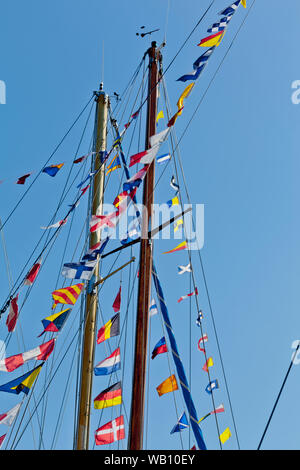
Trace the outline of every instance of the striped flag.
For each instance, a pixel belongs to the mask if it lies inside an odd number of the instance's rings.
[[[152,299],[150,304],[149,311],[149,315],[150,317],[156,315],[158,312],[157,306],[154,299]]]
[[[59,289],[53,292],[52,291],[52,295],[54,302],[52,309],[55,308],[58,303],[74,305],[76,302],[81,292],[84,285],[84,283],[79,283],[65,288]]]
[[[186,247],[188,246],[186,241],[182,241],[184,242],[181,242],[178,246],[171,250],[163,253],[164,254],[172,253],[175,252],[180,251],[188,248]]]
[[[97,429],[95,432],[95,441],[96,445],[103,445],[110,444],[116,441],[121,440],[125,438],[125,432],[124,419],[123,414]]]
[[[202,369],[206,372],[208,372],[208,368],[213,366],[214,362],[213,364],[213,360],[212,357],[209,357],[204,365]]]
[[[145,164],[151,164],[154,159],[155,158],[158,151],[159,147],[160,146],[156,145],[154,147],[142,152],[135,154],[130,157],[130,162],[129,167],[131,167],[136,164],[138,163]]]
[[[97,344],[98,344],[102,342],[111,337],[116,336],[120,334],[120,316],[118,312],[117,314],[112,317],[106,324],[99,329],[97,337]]]
[[[179,303],[183,300],[189,297],[196,295],[198,295],[198,291],[196,286],[195,291],[193,291],[193,292],[180,297],[178,300],[178,304]]]
[[[19,310],[17,302],[18,302],[18,298],[19,294],[18,294],[11,300],[10,304],[10,308],[9,313],[6,320],[6,324],[9,332],[13,332],[15,329],[16,324],[19,313]]]
[[[97,364],[94,368],[94,372],[96,376],[104,375],[108,375],[113,373],[120,369],[121,367],[120,348],[117,348],[111,355],[102,361]]]
[[[216,409],[215,407],[215,411],[214,409],[210,414],[215,414],[223,412],[225,412],[225,409],[223,404],[220,404]]]
[[[0,424],[4,424],[8,426],[11,426],[19,411],[22,404],[22,402],[16,405],[8,411],[6,413],[0,414]]]
[[[30,360],[39,360],[44,361],[48,359],[54,348],[55,342],[55,338],[38,347],[23,353],[8,357],[0,361],[0,371],[9,372],[13,371],[24,364]]]
[[[221,31],[216,33],[202,39],[198,45],[197,43],[198,46],[203,47],[210,47],[215,46],[217,47],[220,43],[222,39],[225,32],[226,31]]]
[[[152,358],[152,360],[158,355],[163,353],[168,352],[167,345],[166,346],[166,341],[165,337],[162,337],[155,346],[152,352],[151,360]]]
[[[94,407],[95,409],[99,409],[108,408],[109,407],[118,405],[122,403],[122,390],[121,383],[120,381],[115,384],[109,387],[100,393],[94,400]]]
[[[156,162],[160,164],[165,162],[166,161],[171,159],[171,155],[168,153],[166,153],[157,157]]]

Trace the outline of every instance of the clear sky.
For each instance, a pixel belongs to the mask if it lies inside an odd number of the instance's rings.
[[[300,105],[292,103],[292,83],[300,78],[298,55],[300,6],[295,2],[274,0],[272,4],[256,1],[180,143],[181,156],[191,201],[205,206],[205,243],[201,251],[241,449],[256,449],[291,358],[293,341],[299,339],[299,239],[298,202],[300,198],[298,137],[300,117]],[[169,64],[209,4],[208,0],[165,0],[139,1],[53,0],[49,2],[15,0],[1,4],[0,80],[6,83],[6,104],[0,104],[0,168],[1,220],[5,219],[27,188],[13,184],[18,177],[31,171],[38,172],[74,120],[103,80],[105,90],[111,97],[114,92],[122,93],[153,38],[160,44],[166,35],[167,44],[163,51],[164,69]],[[50,163],[66,163],[54,180],[42,174],[6,225],[4,231],[12,278],[16,279],[41,234],[40,226],[47,225],[57,205],[84,127],[87,111]],[[189,302],[176,303],[179,297],[190,291],[189,275],[177,276],[177,264],[187,264],[187,253],[168,255],[160,254],[175,246],[175,241],[155,241],[155,260],[164,289],[179,349],[189,375],[190,327],[192,351],[192,390],[199,418],[211,410],[211,402],[205,391],[208,376],[202,371],[203,357],[196,348],[200,330],[195,326],[196,310],[192,302],[191,318]],[[50,314],[52,291],[56,285],[61,261],[70,262],[83,223],[86,206],[82,202],[70,236],[67,251],[64,250],[69,227],[58,240],[22,312],[21,323],[26,349],[39,345],[36,338],[41,331],[41,319]],[[158,398],[155,387],[169,375],[167,357],[155,358],[150,370],[147,446],[153,449],[181,448],[180,436],[169,434],[177,419],[171,394]],[[300,407],[297,398],[300,368],[294,366],[263,445],[267,449],[299,449],[298,426]],[[215,0],[209,12],[166,73],[165,78],[172,110],[176,112],[176,102],[184,86],[175,79],[191,71],[193,62],[202,53],[196,45],[206,34],[207,28],[218,19],[218,12],[229,5],[231,1]],[[204,315],[204,328],[209,337],[208,352],[214,359],[212,378],[219,378],[220,388],[215,394],[216,405],[224,403],[226,412],[219,416],[220,431],[229,426],[233,434],[223,449],[236,449],[237,445],[206,294],[197,254],[193,253],[200,302]],[[176,124],[176,135],[180,138],[253,1],[248,0],[248,8],[237,11],[224,38],[185,104],[184,112]],[[72,359],[70,354],[51,387],[47,404],[50,436],[45,437],[45,447],[49,448]],[[74,397],[76,371],[74,366],[64,421],[56,448],[72,448]],[[100,306],[106,322],[113,313],[111,307],[121,279],[117,276],[101,293]],[[210,417],[201,424],[208,448],[219,449],[214,419]],[[174,195],[168,183],[174,171],[170,166],[157,189],[156,200],[163,203]],[[3,253],[1,249],[1,306],[9,290]],[[22,331],[18,329],[7,350],[9,355],[23,351]],[[130,361],[125,369],[124,398],[127,415],[130,410]],[[159,318],[152,318],[150,350],[162,335]],[[1,393],[0,414],[17,403],[20,397]],[[17,448],[23,449],[35,448],[30,425]],[[80,155],[88,151],[92,130],[92,118],[79,150]],[[108,385],[106,379],[94,378],[93,398]],[[130,307],[128,344],[132,349],[134,307]],[[147,30],[161,28],[157,34],[143,38],[136,36],[142,25]],[[76,192],[74,187],[54,221],[61,218]],[[95,349],[97,363],[109,352],[102,344]],[[101,412],[92,410],[91,441]],[[182,435],[185,450],[193,446],[194,440],[186,431]],[[116,194],[120,180],[114,175],[114,186],[109,189],[108,203]],[[101,424],[118,415],[116,410],[106,410]],[[1,384],[19,375],[1,372]],[[5,316],[0,325],[0,339],[6,339]],[[183,411],[180,392],[176,391],[178,415]],[[109,270],[112,260],[102,264],[104,272]],[[72,324],[79,326],[74,307]],[[120,257],[116,264],[127,261],[128,254]],[[88,173],[83,168],[75,183]],[[128,270],[124,275],[124,291],[127,287]],[[57,347],[63,348],[64,340],[58,338]],[[38,440],[38,422],[33,421]],[[0,435],[6,433],[6,427],[1,426]],[[130,141],[123,141],[126,152]],[[118,343],[111,339],[111,349]],[[132,154],[139,148],[134,143]]]

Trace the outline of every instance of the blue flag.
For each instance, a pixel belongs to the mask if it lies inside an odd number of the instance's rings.
[[[177,424],[174,426],[170,433],[171,434],[176,432],[180,432],[181,430],[185,429],[190,426],[189,425],[187,419],[186,414],[184,411],[183,413],[178,420]]]
[[[204,69],[206,65],[208,60],[215,48],[215,46],[214,46],[210,48],[203,54],[194,62],[193,67],[194,71],[192,73],[184,75],[177,79],[177,81],[181,81],[184,82],[188,80],[196,80]]]
[[[208,394],[212,394],[212,390],[217,389],[219,389],[219,384],[217,379],[215,380],[214,380],[210,382],[209,383],[205,389],[205,390]]]

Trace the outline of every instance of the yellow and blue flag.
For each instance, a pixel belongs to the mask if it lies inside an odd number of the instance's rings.
[[[65,163],[60,163],[62,164],[52,165],[48,167],[46,167],[41,171],[47,174],[52,177],[56,176],[57,173],[61,168],[64,164]]]
[[[120,159],[118,154],[116,154],[114,158],[113,158],[111,162],[107,167],[106,177],[110,172],[111,172],[117,169],[120,169],[121,167]]]
[[[18,394],[21,392],[25,393],[27,395],[40,372],[43,365],[43,362],[42,364],[36,367],[30,371],[20,377],[17,378],[7,383],[0,386],[0,391],[4,391],[9,393]]]

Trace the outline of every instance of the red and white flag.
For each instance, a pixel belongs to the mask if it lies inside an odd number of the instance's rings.
[[[95,435],[95,441],[96,445],[102,445],[109,444],[118,440],[124,439],[125,437],[124,417],[122,415],[107,423],[101,427],[96,430]]]
[[[197,287],[196,287],[194,292],[188,294],[183,296],[178,299],[178,303],[179,303],[183,300],[191,296],[198,295],[198,292]]]
[[[131,167],[136,164],[138,163],[145,164],[151,164],[155,157],[158,151],[159,147],[160,146],[156,145],[154,147],[142,152],[135,154],[130,157],[130,162],[129,167]]]
[[[1,436],[0,437],[0,449],[6,436],[6,434],[5,434]]]
[[[90,221],[90,232],[94,232],[106,226],[114,228],[116,224],[117,216],[118,218],[119,213],[118,211],[105,215],[92,215],[92,217]]]
[[[38,347],[26,352],[12,356],[11,356],[0,361],[0,371],[9,372],[13,371],[24,364],[28,361],[33,359],[38,360],[45,361],[50,355],[54,349],[55,339],[53,339]]]
[[[19,294],[17,294],[16,297],[13,298],[10,303],[10,308],[9,313],[6,320],[6,324],[9,332],[13,332],[15,329],[16,324],[19,312],[18,304],[17,303]]]
[[[216,409],[209,414],[215,414],[223,412],[225,412],[225,409],[223,404],[221,404],[216,408],[214,408]]]
[[[46,230],[47,229],[53,228],[57,228],[65,224],[66,224],[67,220],[67,218],[62,220],[61,220],[54,224],[47,226],[43,226],[39,228]]]
[[[18,413],[21,406],[22,402],[16,405],[8,411],[6,413],[0,414],[0,424],[4,424],[8,426],[11,426]]]
[[[199,351],[205,352],[205,348],[202,348],[199,346],[203,344],[201,343],[204,343],[208,341],[208,337],[207,334],[204,334],[203,337],[200,338],[198,342],[198,347]]]
[[[112,306],[114,311],[114,312],[118,312],[120,311],[121,299],[121,287],[120,287],[117,295]]]
[[[24,280],[24,285],[32,285],[36,278],[40,268],[41,264],[41,258],[37,263],[36,262],[27,275],[25,281]]]

